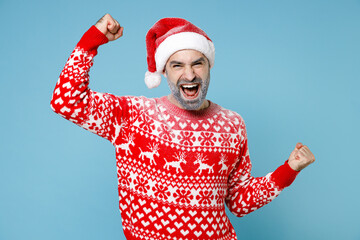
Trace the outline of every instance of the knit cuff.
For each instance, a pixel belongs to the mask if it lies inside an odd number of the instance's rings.
[[[99,46],[108,42],[108,38],[99,30],[93,25],[90,28],[82,37],[80,41],[78,42],[77,47],[78,47],[90,53],[91,54],[96,55],[97,53],[97,49]]]
[[[270,177],[271,179],[279,189],[283,189],[286,187],[290,186],[295,179],[297,175],[298,175],[300,171],[297,171],[293,170],[289,165],[287,160],[284,164],[279,167],[272,173]]]

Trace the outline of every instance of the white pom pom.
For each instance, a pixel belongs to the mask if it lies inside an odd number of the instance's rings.
[[[146,84],[149,89],[154,88],[159,86],[161,82],[161,75],[159,73],[155,72],[154,73],[147,71],[145,74],[145,82]]]

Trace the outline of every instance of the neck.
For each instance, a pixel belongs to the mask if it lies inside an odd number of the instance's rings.
[[[174,98],[175,97],[171,94],[167,96],[168,100],[173,104],[178,107],[182,109],[186,109]],[[210,104],[209,105],[209,101],[205,99],[202,104],[198,109],[194,110],[195,111],[203,110],[204,109],[208,108]]]

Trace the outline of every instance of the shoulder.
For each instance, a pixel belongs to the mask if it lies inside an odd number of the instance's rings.
[[[222,121],[226,122],[234,128],[238,134],[242,135],[246,135],[246,129],[245,122],[242,116],[238,113],[232,110],[220,106],[219,109],[218,114],[219,112],[219,120]]]
[[[143,104],[148,101],[151,101],[151,98],[149,98],[142,96],[132,96],[128,95],[120,96],[110,93],[102,93],[93,91],[94,95],[95,96],[99,98],[112,99],[117,101],[120,103],[125,104],[125,103],[129,105],[129,106],[134,105]]]
[[[156,98],[150,98],[143,96],[122,96],[120,98],[122,102],[122,106],[130,110],[134,114],[140,114],[150,109],[152,109],[156,108]]]
[[[225,108],[221,106],[219,108],[219,112],[223,118],[227,119],[227,120],[235,123],[240,125],[244,125],[244,120],[242,116],[238,113],[232,110]],[[213,104],[215,104],[214,102]]]
[[[116,105],[114,106],[119,107],[122,109],[136,109],[140,110],[144,108],[144,106],[149,104],[153,102],[153,99],[142,96],[132,96],[128,95],[120,96],[114,94],[108,93],[103,93],[94,91],[90,91],[92,92],[91,96],[95,102],[95,104]]]

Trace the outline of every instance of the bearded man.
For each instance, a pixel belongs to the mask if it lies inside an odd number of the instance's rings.
[[[291,184],[302,169],[316,160],[307,146],[297,143],[288,160],[274,171],[263,177],[251,177],[251,165],[244,121],[240,115],[224,108],[205,98],[210,81],[210,70],[214,64],[215,48],[211,40],[205,32],[186,20],[178,18],[165,18],[158,21],[149,31],[146,37],[148,70],[144,77],[148,88],[158,87],[162,74],[166,77],[170,88],[170,95],[157,98],[125,96],[120,97],[105,93],[99,93],[89,89],[89,72],[99,46],[119,38],[123,35],[123,27],[107,13],[83,35],[66,64],[55,87],[51,104],[53,110],[65,118],[90,131],[110,141],[115,146],[118,180],[119,205],[124,232],[127,239],[205,239],[220,240],[237,239],[235,231],[225,212],[225,204],[235,216],[241,217],[265,205],[278,196],[283,189]]]

